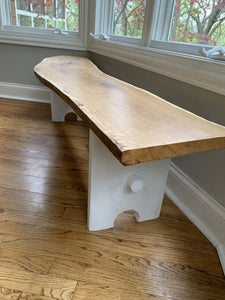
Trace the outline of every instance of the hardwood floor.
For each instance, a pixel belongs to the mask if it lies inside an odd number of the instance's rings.
[[[69,120],[65,123],[51,123],[50,106],[45,104],[0,99],[0,300],[10,299],[43,300],[57,299],[61,300],[74,299],[130,299],[225,299],[225,281],[215,248],[208,241],[184,215],[165,196],[160,219],[136,224],[133,212],[122,213],[116,220],[114,229],[95,232],[88,232],[86,225],[88,169],[88,129],[84,123]]]

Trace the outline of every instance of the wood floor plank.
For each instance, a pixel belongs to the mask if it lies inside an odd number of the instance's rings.
[[[79,128],[75,131],[71,129],[73,129],[70,123],[66,128],[64,124],[60,125],[54,123],[49,126],[47,122],[41,124],[37,124],[32,130],[32,125],[29,131],[27,129],[23,121],[19,127],[18,121],[14,126],[9,128],[0,121],[1,127],[0,134],[1,132],[1,140],[9,141],[9,145],[2,148],[10,147],[10,143],[11,144],[16,141],[16,144],[21,143],[27,143],[27,147],[32,146],[39,144],[49,146],[51,145],[55,147],[56,150],[61,148],[69,148],[70,145],[73,145],[79,149],[79,147],[83,147],[82,144],[87,145],[88,131],[85,125],[77,126],[79,125],[73,126]],[[75,140],[79,139],[79,144],[75,144]],[[44,128],[39,128],[42,126]],[[87,147],[84,148],[87,150]]]
[[[7,213],[8,210],[16,212],[23,212],[24,214],[29,213],[31,213],[35,215],[39,215],[52,218],[59,218],[59,219],[63,217],[65,208],[62,206],[55,205],[51,205],[43,203],[44,204],[32,202],[29,203],[25,201],[19,201],[17,207],[15,207],[15,200],[4,197],[0,197],[0,208],[4,210]],[[13,207],[13,203],[14,201],[14,205]]]
[[[96,284],[96,274],[100,272],[99,278],[109,270],[115,275],[119,270],[120,274],[125,274],[119,268],[119,265],[129,269],[133,267],[139,275],[143,274],[143,270],[156,267],[157,271],[161,268],[162,273],[174,268],[174,272],[180,273],[186,276],[191,276],[195,273],[202,275],[203,282],[207,281],[208,276],[212,276],[211,281],[213,277],[221,271],[219,266],[216,263],[218,259],[215,252],[210,254],[208,253],[204,255],[194,251],[180,250],[172,248],[158,247],[142,244],[139,249],[131,247],[124,250],[124,245],[121,240],[121,245],[117,247],[111,243],[107,244],[107,240],[102,239],[102,246],[99,245],[98,239],[94,239],[92,243],[88,242],[90,238],[86,237],[86,244],[78,234],[77,244],[74,244],[71,238],[66,239],[66,235],[56,242],[57,238],[57,232],[55,239],[47,235],[45,240],[35,235],[32,237],[18,237],[8,236],[1,247],[16,249],[23,249],[35,253],[41,253],[42,255],[55,256],[56,258],[53,264],[50,272],[61,272],[66,276],[68,274],[62,272],[62,266],[65,264],[70,271],[70,276],[73,275],[75,280],[88,280],[91,276]],[[80,274],[80,270],[79,266],[86,266],[91,273]],[[220,278],[222,286],[225,283],[222,272]],[[210,260],[210,263],[204,263]],[[216,281],[219,282],[217,276]]]
[[[121,292],[113,290],[110,286],[106,285],[100,285],[89,283],[90,282],[79,281],[76,290],[74,297],[74,300],[107,300],[115,300],[113,299],[120,300],[129,300],[133,299],[146,300],[157,299],[154,295],[142,293],[138,293],[137,291],[132,291],[128,290]],[[158,300],[163,299],[165,300],[165,297],[156,296]]]
[[[53,124],[50,120],[50,105],[33,103],[0,99],[0,287],[0,299],[48,300],[53,299],[112,299],[171,299],[197,299],[224,300],[225,290],[225,281],[216,250],[209,242],[169,199],[164,198],[160,219],[137,223],[131,211],[123,213],[116,219],[114,229],[92,232],[88,232],[86,222],[87,200],[88,142],[88,128],[81,122],[74,122]]]
[[[10,188],[2,187],[0,185],[0,201],[6,205],[7,205],[7,208],[12,208],[13,205],[15,209],[15,202],[19,204],[26,205],[33,204],[40,205],[47,205],[67,207],[83,207],[87,206],[87,192],[75,191],[73,191],[73,197],[69,198],[64,196],[54,195],[45,194],[27,191],[22,190],[14,188]]]
[[[32,214],[35,218],[35,216],[39,216],[51,219],[60,220],[70,223],[81,224],[86,223],[87,214],[85,209],[86,205],[86,199],[80,199],[80,201],[71,201],[68,205],[60,203],[59,206],[54,200],[54,203],[48,203],[36,201],[24,201],[22,194],[27,194],[22,190],[21,198],[17,198],[18,200],[18,204],[15,208],[15,198],[9,198],[9,196],[2,196],[0,191],[0,208],[2,212],[14,214],[20,213],[25,214]],[[66,202],[64,197],[62,201]],[[1,227],[0,230],[1,233]]]
[[[30,162],[19,161],[15,161],[7,159],[0,159],[1,172],[6,173],[10,173],[19,174],[38,177],[43,178],[47,178],[51,177],[54,181],[54,179],[74,181],[78,178],[83,178],[83,182],[87,181],[88,176],[87,167],[87,162],[83,163],[79,162],[79,164],[75,164],[73,163],[61,166],[56,166],[53,161],[53,165],[49,164],[42,165],[36,161],[32,163]],[[83,170],[80,170],[81,166]],[[18,155],[17,158],[18,160]],[[86,166],[86,171],[85,169]]]
[[[24,271],[35,272],[41,274],[48,274],[51,266],[53,262],[53,258],[51,257],[42,256],[33,254],[30,252],[16,251],[4,249],[0,249],[0,266],[9,269],[17,271]]]
[[[69,159],[74,159],[74,164],[79,158],[79,163],[83,161],[87,163],[87,157],[75,154],[84,151],[84,153],[88,153],[88,142],[87,137],[82,140],[78,137],[70,138],[64,138],[57,137],[53,142],[49,136],[46,137],[47,141],[41,141],[44,135],[40,135],[40,141],[37,143],[31,143],[31,138],[28,138],[28,141],[24,141],[14,140],[16,138],[9,139],[9,134],[4,131],[3,134],[1,131],[0,142],[0,149],[1,159],[10,159],[14,161],[18,160],[26,162],[26,161],[31,162],[33,157],[34,158],[33,162],[45,164],[45,159],[50,164],[51,162],[54,167],[54,163],[58,165],[62,162],[66,164]],[[48,148],[47,146],[55,147],[53,148]],[[74,150],[70,151],[70,146]],[[77,143],[77,139],[79,139],[79,143]],[[37,137],[37,134],[34,135]]]
[[[86,192],[87,190],[87,182],[84,182],[82,178],[78,177],[76,181],[68,182],[70,181],[57,180],[53,180],[32,176],[11,174],[0,172],[0,185],[10,189],[10,188],[14,188],[26,191],[47,194],[58,195],[68,197],[73,197],[73,191],[77,191]]]
[[[189,251],[196,252],[203,254],[208,253],[215,254],[215,248],[208,244],[208,241],[203,241],[196,246],[197,241],[185,241],[183,236],[177,236],[175,240],[174,236],[168,237],[165,231],[157,237],[156,236],[150,236],[144,240],[143,235],[139,236],[134,234],[134,238],[132,241],[132,234],[116,234],[111,231],[105,232],[104,234],[94,233],[89,234],[86,228],[86,223],[83,221],[83,231],[73,231],[70,224],[64,222],[62,229],[58,226],[63,222],[51,222],[45,218],[37,218],[33,215],[32,219],[36,218],[38,223],[35,224],[18,222],[1,221],[0,232],[8,235],[4,240],[1,247],[18,247],[14,249],[25,249],[35,251],[33,244],[28,241],[35,238],[46,243],[65,243],[68,247],[62,250],[66,256],[70,250],[69,246],[93,248],[101,251],[105,250],[109,251],[113,249],[119,251],[124,254],[130,253],[132,249],[132,255],[142,256],[150,254],[149,253],[148,247],[153,247],[153,251],[157,252],[159,248],[171,249],[171,251],[184,251],[187,247]],[[38,251],[45,251],[39,244]],[[54,250],[54,246],[50,244],[49,248]],[[17,237],[23,239],[23,241],[17,239]],[[190,230],[185,233],[191,234]],[[79,223],[76,227],[82,226]]]
[[[70,157],[62,156],[56,156],[49,158],[43,158],[39,159],[33,156],[25,155],[26,154],[20,155],[22,154],[18,152],[10,153],[10,151],[3,154],[0,152],[0,161],[4,160],[11,161],[8,163],[16,164],[20,165],[19,164],[22,160],[24,163],[24,170],[26,166],[26,164],[33,164],[33,168],[37,167],[37,165],[42,169],[46,169],[47,173],[52,170],[56,169],[56,172],[65,166],[65,170],[75,170],[76,172],[79,170],[87,171],[88,166],[88,162],[87,159],[84,159],[77,157],[73,159],[73,155],[71,153]]]
[[[161,261],[151,261],[147,268],[147,264],[142,264],[140,260],[127,258],[127,266],[124,258],[122,263],[116,256],[114,261],[117,261],[114,266],[110,263],[106,264],[94,263],[90,264],[79,261],[63,260],[56,259],[54,264],[50,272],[53,276],[58,276],[60,272],[65,278],[66,274],[66,270],[71,269],[69,276],[71,278],[75,278],[79,281],[88,281],[94,284],[105,284],[108,286],[114,291],[120,290],[121,294],[125,294],[128,289],[132,293],[138,292],[136,293],[150,294],[156,297],[169,297],[169,295],[179,295],[180,299],[183,294],[188,294],[191,285],[192,291],[192,295],[196,295],[191,299],[198,299],[197,294],[202,299],[206,294],[213,299],[212,297],[216,294],[219,300],[224,295],[225,291],[224,281],[223,278],[218,278],[206,273],[187,265],[172,263],[168,263]],[[141,279],[146,276],[148,279],[143,282]],[[171,284],[171,282],[176,282],[176,284]],[[140,267],[137,267],[138,263]]]
[[[100,232],[88,232],[85,221],[81,227],[80,224],[75,224],[77,217],[79,221],[80,216],[76,217],[74,214],[74,222],[70,224],[58,220],[49,217],[48,219],[41,215],[36,215],[32,213],[28,215],[14,211],[8,210],[5,214],[5,219],[1,221],[0,232],[11,235],[15,235],[14,240],[18,236],[28,240],[31,238],[35,237],[48,242],[64,243],[72,245],[81,245],[103,249],[115,249],[119,248],[122,253],[130,253],[131,248],[133,255],[139,256],[141,252],[144,256],[148,246],[161,247],[177,251],[181,251],[188,248],[191,251],[201,253],[211,253],[215,254],[215,248],[199,232],[191,223],[185,226],[185,231],[179,230],[182,226],[181,224],[166,223],[158,224],[155,220],[138,224],[134,224],[133,229],[126,232],[121,232],[110,230]],[[8,247],[14,245],[13,238],[5,241],[4,247]],[[16,244],[19,250],[26,245],[21,242],[17,241]],[[32,243],[26,242],[27,247],[32,247]],[[192,239],[187,239],[187,236],[192,236]],[[147,231],[149,234],[145,235]]]
[[[5,288],[0,287],[0,299],[3,300],[51,300],[54,298],[50,297],[47,297],[24,292],[22,291]]]
[[[88,137],[87,126],[85,122],[81,121],[79,123],[75,121],[67,122],[66,125],[59,122],[51,122],[51,117],[47,120],[42,120],[41,118],[37,120],[38,126],[33,122],[30,123],[30,129],[29,133],[26,129],[26,124],[23,119],[17,119],[19,118],[14,119],[10,117],[4,117],[1,112],[1,118],[0,120],[1,128],[9,132],[15,132],[21,135],[21,134],[25,135],[30,134],[38,136],[48,135],[54,139],[65,138],[65,131],[69,133],[70,140],[74,138],[79,138],[81,141]],[[8,127],[9,118],[10,119],[10,123],[13,130]],[[75,132],[74,127],[77,127]],[[62,147],[60,144],[57,146]]]
[[[4,116],[9,116],[11,120],[12,119],[21,119],[26,121],[28,120],[32,120],[39,121],[43,122],[43,120],[49,121],[51,117],[51,105],[49,104],[40,103],[36,102],[30,102],[26,103],[22,101],[17,101],[5,98],[0,98],[1,104],[1,117]]]
[[[76,281],[62,278],[58,277],[54,277],[47,275],[43,275],[35,273],[19,271],[16,272],[12,270],[0,266],[0,286],[3,288],[17,290],[41,296],[49,297],[50,298],[60,300],[72,300],[75,290],[77,283]]]

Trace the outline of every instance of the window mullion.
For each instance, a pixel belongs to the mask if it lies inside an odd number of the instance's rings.
[[[114,1],[110,0],[96,0],[95,19],[95,32],[93,33],[100,33],[111,34],[112,27],[113,13],[113,7]]]
[[[43,3],[43,14],[45,17],[47,13],[46,8],[46,0],[44,0]],[[47,19],[44,18],[44,26],[46,30],[47,28]]]
[[[67,24],[66,20],[67,14],[66,1],[67,0],[64,0],[63,4],[64,2],[64,29],[67,30]]]
[[[154,0],[153,14],[154,16],[151,25],[152,25],[151,34],[151,40],[162,40],[166,41],[168,38],[172,16],[174,4],[175,0]],[[149,45],[147,46],[150,46],[150,42]]]
[[[154,13],[154,1],[150,0],[146,0],[146,10],[144,22],[143,31],[142,40],[143,38],[143,45],[147,47],[150,45],[152,29],[152,25]]]
[[[0,7],[1,17],[0,19],[1,31],[4,27],[4,25],[10,25],[10,0],[0,0]]]
[[[113,23],[114,15],[114,1],[110,1],[110,2],[107,7],[107,17],[108,21],[107,22],[107,26],[105,26],[105,30],[109,33],[107,34],[112,34]]]

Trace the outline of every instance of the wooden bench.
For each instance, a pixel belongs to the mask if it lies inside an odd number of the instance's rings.
[[[115,218],[123,211],[131,209],[136,211],[136,221],[143,221],[153,219],[159,216],[171,158],[184,155],[223,148],[225,148],[225,127],[208,121],[174,105],[146,91],[109,76],[100,71],[89,59],[85,58],[65,56],[59,56],[45,59],[35,67],[35,74],[43,84],[53,90],[51,104],[53,121],[64,121],[64,117],[71,109],[81,118],[89,124],[90,131],[89,176],[88,224],[89,230],[99,230],[113,227]]]

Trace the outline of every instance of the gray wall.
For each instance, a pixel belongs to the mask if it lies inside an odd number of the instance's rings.
[[[7,44],[0,44],[0,81],[7,82],[24,84],[31,85],[42,85],[36,78],[33,72],[34,66],[40,62],[43,58],[51,56],[62,55],[88,56],[88,52],[84,51],[78,51],[58,49],[49,48],[41,47],[36,47],[19,45]]]
[[[108,74],[147,90],[179,106],[207,119],[225,126],[225,97],[220,95],[167,77],[145,70],[93,53],[91,53],[91,59],[101,70]],[[225,207],[225,150],[218,150],[216,151],[185,156],[173,159],[173,162],[200,186],[221,204]]]

